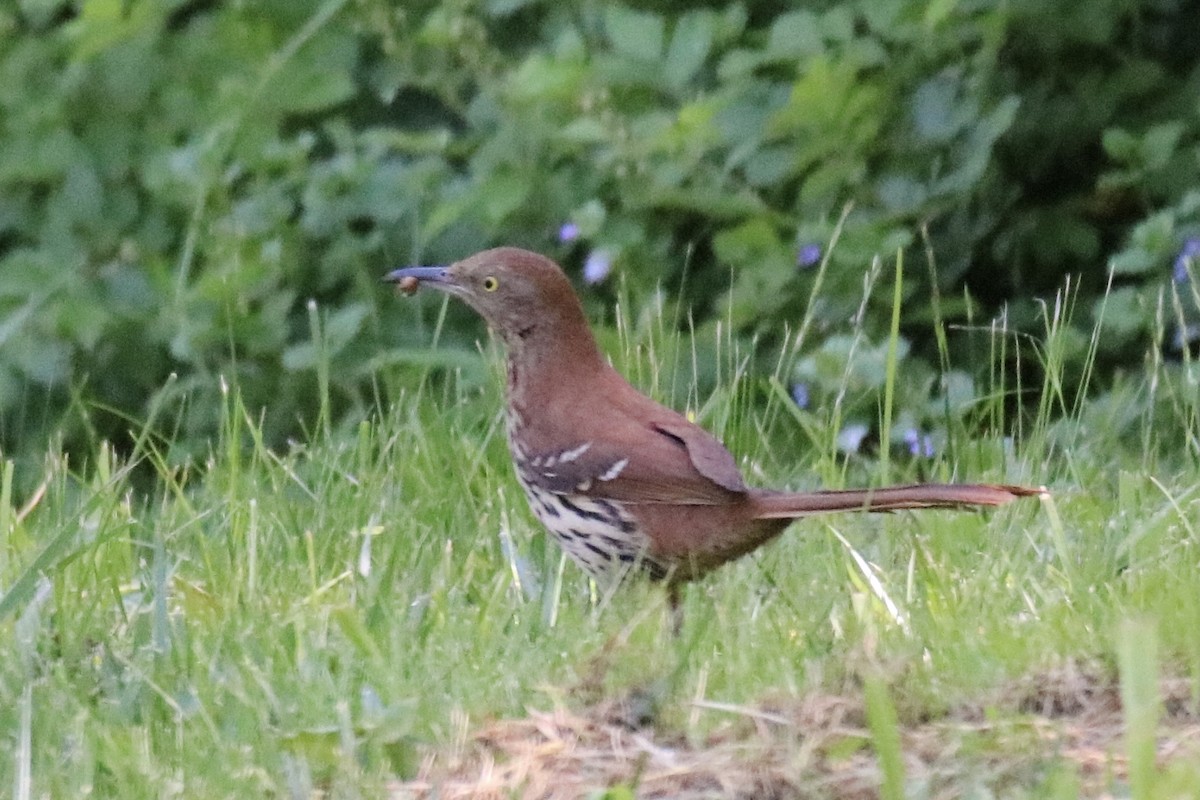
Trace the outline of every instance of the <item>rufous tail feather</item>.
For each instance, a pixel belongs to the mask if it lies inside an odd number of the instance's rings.
[[[816,514],[841,511],[859,511],[880,512],[906,509],[935,508],[957,509],[987,506],[999,506],[1021,497],[1033,496],[1045,493],[1046,489],[1007,485],[979,484],[915,484],[873,489],[855,489],[806,492],[783,492],[756,490],[754,494],[759,518],[793,518]]]

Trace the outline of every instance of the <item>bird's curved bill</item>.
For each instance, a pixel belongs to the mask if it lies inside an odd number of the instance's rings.
[[[383,276],[383,282],[398,283],[414,280],[422,283],[437,284],[444,284],[450,282],[449,269],[443,266],[431,266],[427,267],[407,267],[392,271]]]
[[[392,271],[384,276],[382,280],[395,284],[400,292],[406,295],[413,295],[422,284],[454,294],[456,287],[447,267],[409,267]]]

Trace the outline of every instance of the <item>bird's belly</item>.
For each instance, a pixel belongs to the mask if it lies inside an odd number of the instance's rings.
[[[656,581],[667,577],[668,567],[650,554],[651,540],[641,529],[635,518],[618,502],[577,494],[560,494],[548,491],[526,481],[522,476],[520,480],[534,514],[571,558],[594,578],[607,582],[617,581],[632,573],[643,572]]]

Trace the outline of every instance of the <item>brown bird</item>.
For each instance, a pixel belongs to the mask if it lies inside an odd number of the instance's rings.
[[[666,583],[673,608],[678,604],[678,587],[778,536],[796,518],[825,512],[997,506],[1045,491],[1018,486],[982,484],[918,484],[874,489],[792,492],[747,487],[730,451],[707,431],[637,391],[601,355],[570,282],[556,262],[533,252],[507,247],[484,251],[447,267],[408,267],[384,276],[410,295],[422,284],[460,298],[478,312],[505,342],[508,351],[506,433],[516,472],[533,512],[573,560],[595,578],[609,583],[637,570]]]

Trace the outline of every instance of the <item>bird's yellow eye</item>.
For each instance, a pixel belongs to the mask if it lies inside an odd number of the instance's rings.
[[[485,291],[491,292],[496,291],[499,285],[498,280],[493,276],[486,276],[483,280],[482,284]]]

